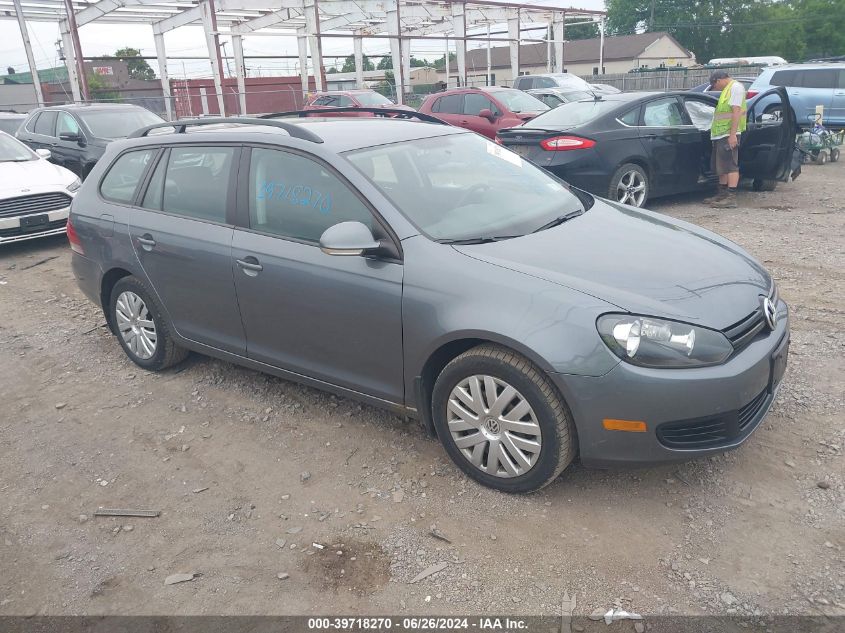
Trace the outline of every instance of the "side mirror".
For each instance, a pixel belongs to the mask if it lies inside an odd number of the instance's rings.
[[[74,142],[82,142],[82,138],[80,134],[76,133],[68,133],[64,132],[59,135],[60,140]]]
[[[495,118],[491,110],[487,108],[481,109],[478,115],[479,116],[488,120],[492,122]]]
[[[51,158],[52,154],[50,150],[46,149],[36,149],[35,152],[39,157],[45,160],[47,160]]]
[[[361,256],[367,251],[371,251],[381,247],[380,242],[375,239],[370,229],[361,222],[353,221],[347,221],[332,226],[325,230],[320,239],[321,250],[328,255],[345,256]]]

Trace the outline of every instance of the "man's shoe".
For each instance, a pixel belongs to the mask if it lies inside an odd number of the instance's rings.
[[[719,200],[714,200],[710,205],[710,207],[715,208],[727,209],[730,208],[737,208],[736,194],[735,192],[728,190],[726,194]]]
[[[703,202],[704,204],[711,205],[716,202],[723,200],[728,194],[728,188],[720,186],[714,195],[704,199]]]

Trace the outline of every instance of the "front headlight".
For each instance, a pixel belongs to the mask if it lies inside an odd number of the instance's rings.
[[[733,351],[733,347],[724,335],[720,332],[679,322],[628,314],[606,314],[597,320],[597,329],[605,344],[621,359],[636,365],[659,368],[680,368],[699,367],[718,364],[727,359]]]
[[[80,188],[82,184],[81,180],[78,178],[66,187],[67,191],[71,192],[71,193],[75,192],[80,189]]]

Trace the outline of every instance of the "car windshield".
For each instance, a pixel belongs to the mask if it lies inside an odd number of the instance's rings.
[[[519,90],[501,90],[490,92],[497,99],[506,105],[508,109],[515,113],[528,112],[540,112],[549,110],[549,106],[533,96]]]
[[[34,160],[38,157],[32,151],[23,144],[15,139],[5,134],[0,133],[0,162],[20,162]]]
[[[587,123],[599,117],[620,107],[620,102],[616,101],[594,100],[590,101],[575,101],[563,104],[556,108],[540,115],[531,121],[527,126],[538,128],[573,127]]]
[[[131,109],[109,110],[98,110],[80,113],[80,117],[95,137],[107,139],[125,138],[139,128],[164,122],[160,117],[142,108],[135,108]]]
[[[369,93],[363,93],[355,94],[355,97],[362,106],[371,106],[394,105],[392,101],[380,93],[374,92]]]
[[[570,101],[578,101],[588,99],[594,99],[594,95],[590,93],[582,91],[572,91],[570,92],[564,92],[560,93],[565,100]]]
[[[479,135],[465,133],[413,140],[354,151],[346,154],[347,159],[372,182],[427,236],[438,241],[502,239],[531,233],[560,218],[585,211],[581,200],[570,192],[566,186],[546,172],[507,149]]]

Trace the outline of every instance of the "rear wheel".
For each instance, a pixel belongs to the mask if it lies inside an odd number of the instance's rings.
[[[119,342],[124,351],[133,362],[143,368],[152,371],[159,371],[183,360],[188,355],[188,351],[176,345],[158,303],[140,280],[132,276],[128,276],[119,280],[112,289],[110,303],[111,315]]]
[[[832,150],[831,148],[830,162],[836,162],[839,160],[840,156],[840,150],[837,148],[833,148]]]
[[[445,367],[436,381],[432,397],[434,421],[438,435],[451,458],[468,476],[491,488],[512,493],[532,492],[550,483],[574,460],[576,440],[574,427],[561,397],[546,375],[527,359],[507,349],[494,345],[481,345],[461,354]]]
[[[821,151],[816,158],[816,163],[820,165],[826,164],[827,160],[827,153],[823,151]]]
[[[769,179],[755,178],[752,183],[752,187],[754,191],[774,191],[777,185],[777,181],[773,179]]]
[[[618,168],[611,178],[608,194],[608,198],[615,201],[637,207],[642,207],[648,199],[649,191],[649,184],[648,177],[644,169],[638,165],[631,163],[627,163]]]

